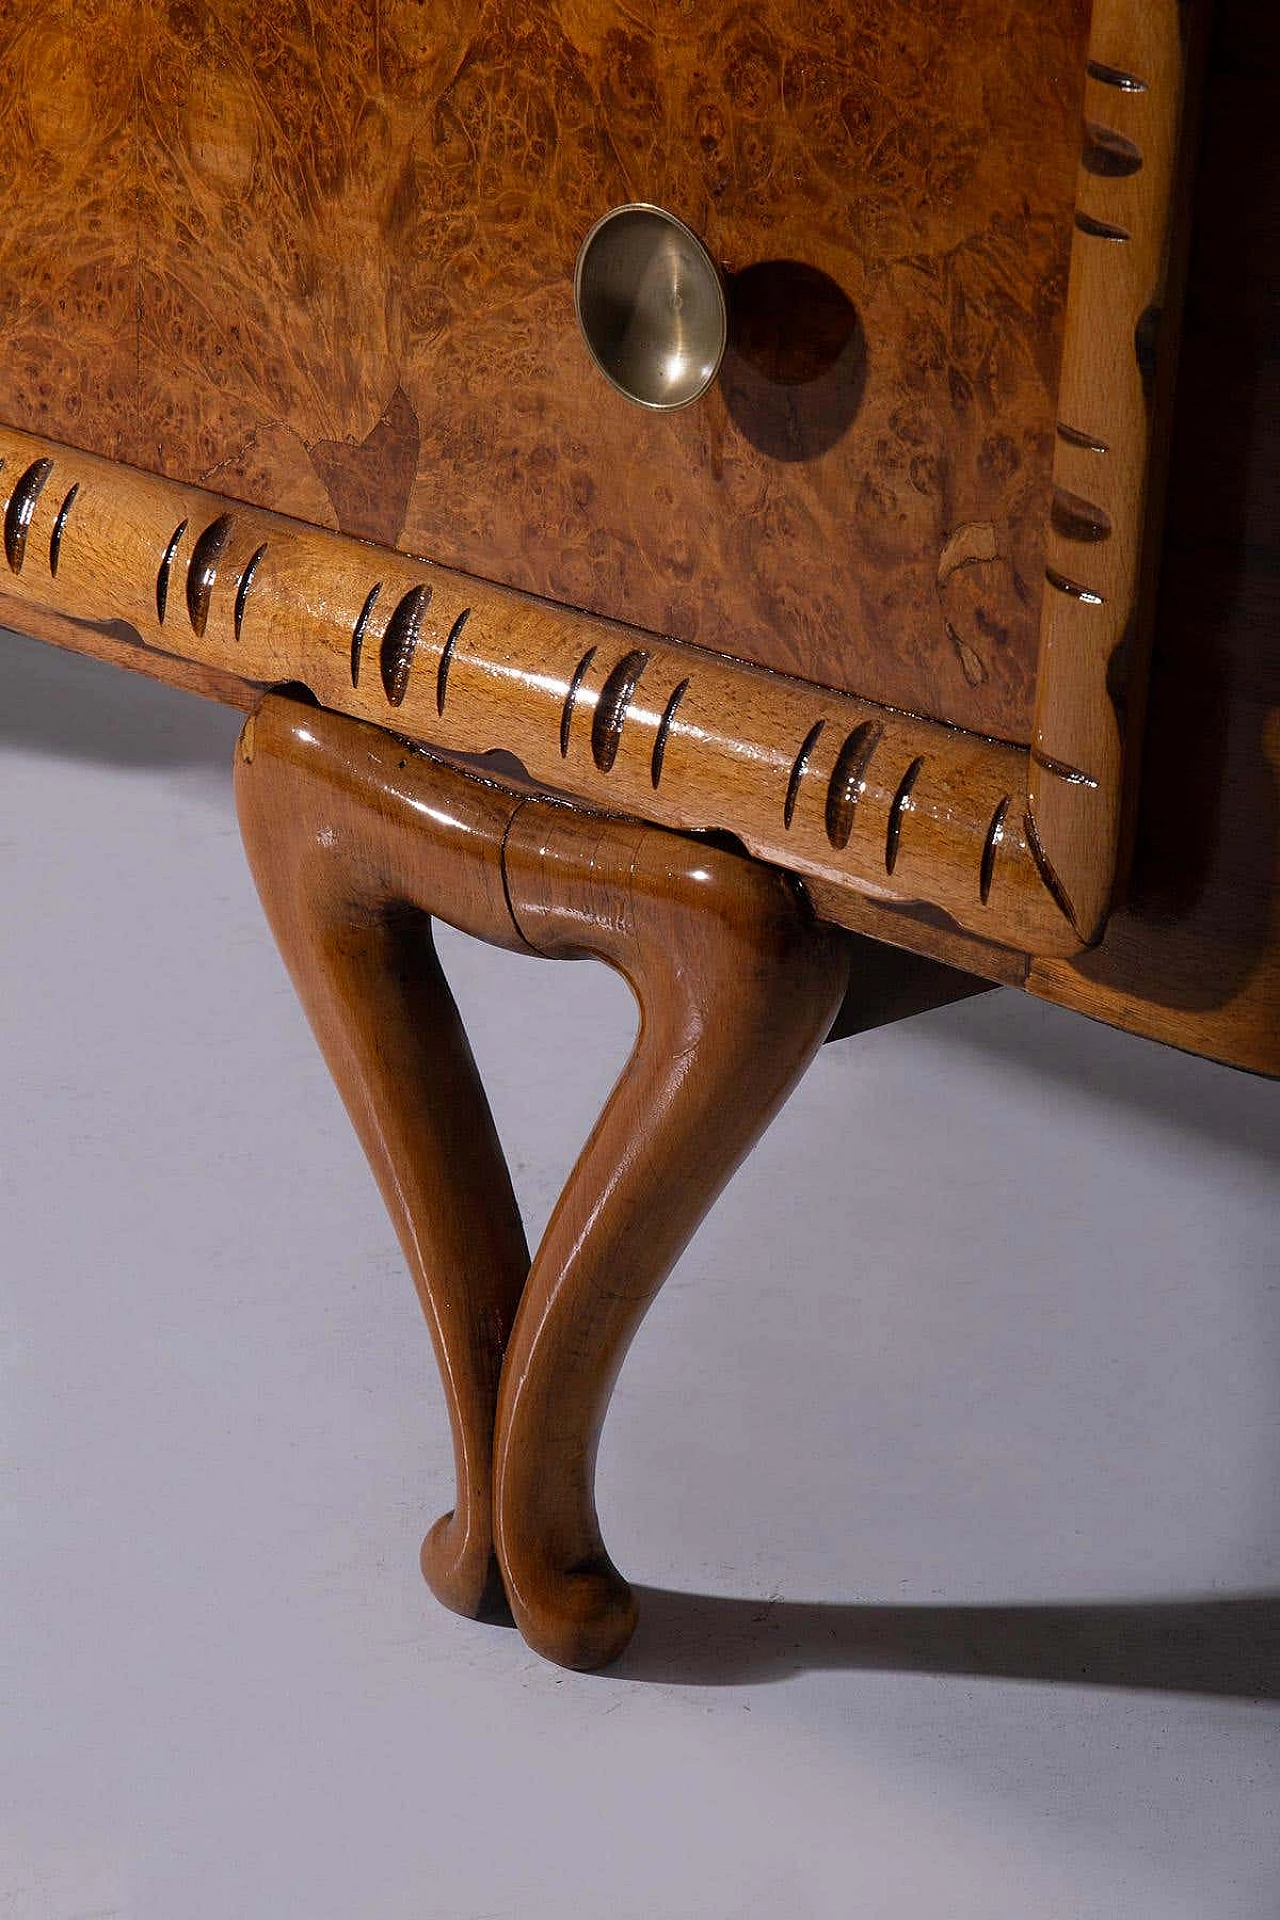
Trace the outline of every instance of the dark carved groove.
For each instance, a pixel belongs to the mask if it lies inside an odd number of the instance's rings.
[[[994,811],[985,839],[980,868],[980,899],[984,906],[988,904],[993,880],[995,861],[999,847],[1002,842],[1004,821],[1011,803],[1011,796],[1006,795],[1001,800]]]
[[[165,619],[172,568],[189,523],[184,518],[175,529],[166,547],[159,566],[156,583],[156,603],[158,620],[162,625]]]
[[[1112,532],[1112,522],[1106,511],[1097,505],[1061,487],[1055,487],[1051,509],[1051,523],[1054,531],[1064,538],[1077,542],[1096,543],[1107,540]]]
[[[432,588],[424,583],[409,590],[400,600],[391,615],[382,638],[380,650],[380,668],[383,687],[389,704],[399,707],[406,696],[414,656],[420,636],[422,620],[430,603]]]
[[[51,532],[49,548],[49,561],[51,575],[56,576],[59,564],[63,539],[70,512],[79,492],[79,481],[71,486],[60,507]]]
[[[245,567],[238,585],[234,605],[234,634],[237,642],[241,641],[243,621],[249,592],[258,567],[267,550],[267,546],[265,542],[255,550]]]
[[[443,716],[446,700],[448,676],[457,643],[472,610],[468,607],[463,609],[451,627],[442,649],[437,671],[436,701],[438,714]]]
[[[837,758],[828,787],[825,814],[826,835],[833,849],[842,850],[847,846],[851,836],[858,803],[869,764],[883,735],[883,727],[879,722],[865,721],[856,726],[846,739]]]
[[[1075,224],[1078,230],[1090,236],[1114,243],[1126,243],[1132,238],[1128,230],[1116,224],[1102,220],[1083,211],[1076,211]]]
[[[668,737],[677,711],[691,682],[686,678],[679,682],[669,698],[660,721],[653,749],[651,764],[651,776],[652,786],[656,790],[660,783]]]
[[[602,687],[593,718],[591,738],[592,755],[598,770],[606,774],[611,771],[615,762],[628,707],[650,658],[643,649],[632,649],[615,665]]]
[[[382,588],[382,582],[377,582],[368,593],[353,628],[350,654],[352,689],[358,688],[363,645],[369,622]]]
[[[233,524],[231,515],[224,513],[211,522],[199,536],[193,549],[186,576],[186,601],[191,627],[197,637],[203,637],[206,629],[218,567],[232,534]]]
[[[1090,77],[1099,82],[1129,93],[1141,93],[1147,91],[1146,83],[1131,73],[1108,65],[1096,60],[1090,59],[1087,64],[1087,70]]]
[[[885,861],[886,872],[892,876],[899,856],[902,828],[911,794],[925,764],[923,756],[914,759],[904,775],[895,794],[889,813],[886,834]]]
[[[4,526],[4,545],[9,566],[14,573],[21,573],[30,525],[39,498],[53,470],[53,460],[44,457],[28,466],[16,482],[5,513]]]
[[[1043,883],[1058,907],[1076,933],[1080,935],[1081,931],[1074,908],[1040,841],[1032,813],[1029,807],[1024,816],[1024,832],[1028,847]]]
[[[1103,597],[1094,590],[1058,572],[1052,568],[1046,568],[1046,579],[1055,590],[1084,604],[1100,606],[1104,603]]]
[[[1032,747],[1030,756],[1033,762],[1047,772],[1069,784],[1082,786],[1096,790],[1098,781],[1081,770],[1050,756],[1037,747]]]
[[[1110,451],[1108,443],[1063,422],[1059,421],[1057,425],[1058,436],[1066,443],[1075,447],[1100,454],[1106,454]]]
[[[560,749],[562,758],[567,757],[570,740],[571,724],[579,692],[596,654],[594,645],[586,651],[578,663],[571,678],[562,711],[560,726]]]
[[[1112,129],[1091,121],[1086,123],[1082,160],[1084,170],[1098,177],[1121,178],[1135,175],[1144,165],[1141,149],[1131,140]]]
[[[796,756],[791,769],[784,806],[784,829],[790,829],[798,801],[801,785],[817,743],[826,726],[826,719],[820,719],[810,729]]]

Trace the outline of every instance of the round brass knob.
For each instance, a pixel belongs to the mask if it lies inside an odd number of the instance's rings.
[[[598,368],[617,389],[636,404],[658,410],[675,410],[696,401],[716,379],[729,331],[727,307],[720,273],[703,243],[681,220],[654,205],[623,204],[606,214],[590,229],[578,253],[574,281],[575,308],[583,337]]]

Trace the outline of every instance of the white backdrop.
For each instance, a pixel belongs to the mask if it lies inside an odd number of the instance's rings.
[[[605,1677],[567,1676],[531,1657],[513,1633],[457,1621],[434,1606],[416,1572],[420,1534],[450,1500],[448,1436],[424,1324],[369,1177],[268,938],[238,844],[228,774],[237,716],[25,641],[4,638],[0,736],[0,1606],[0,1914],[7,1920],[529,1920],[566,1913],[638,1920],[1275,1920],[1280,1870],[1280,1261],[1280,1090],[1000,992],[828,1049],[687,1254],[632,1349],[601,1450],[601,1512],[614,1558],[653,1593],[626,1663]],[[629,995],[603,968],[531,961],[441,939],[535,1233],[631,1038]]]

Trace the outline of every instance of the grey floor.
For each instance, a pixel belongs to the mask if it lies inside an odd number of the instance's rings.
[[[227,774],[236,717],[111,671],[6,637],[0,710],[0,1256],[0,1917],[11,1920],[528,1920],[568,1914],[675,1920],[1274,1920],[1280,1909],[1280,1091],[1001,992],[827,1050],[686,1255],[632,1349],[601,1450],[600,1505],[614,1557],[645,1588],[643,1625],[623,1665],[603,1677],[566,1676],[534,1659],[511,1631],[462,1623],[434,1607],[416,1571],[421,1531],[449,1502],[449,1444],[423,1323],[375,1193],[265,931],[238,844]],[[448,937],[445,951],[535,1232],[630,1042],[629,996],[602,968],[529,962]]]

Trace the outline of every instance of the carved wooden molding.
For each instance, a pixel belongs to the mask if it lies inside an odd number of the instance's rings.
[[[1188,72],[1189,18],[1205,9],[1179,6],[1178,0],[1094,0],[1084,130],[1059,393],[1059,411],[1029,792],[1028,829],[1085,939],[1096,939],[1112,900],[1122,832],[1126,704],[1140,704],[1151,596],[1147,562],[1159,538],[1159,437],[1167,413],[1178,318],[1176,178]],[[1156,405],[1157,351],[1162,402]]]
[[[1052,872],[1026,831],[1029,762],[1027,752],[503,589],[443,568],[2,428],[0,483],[9,598],[81,621],[84,650],[94,652],[96,626],[118,654],[122,634],[132,638],[153,667],[167,656],[264,686],[303,682],[323,707],[374,722],[407,738],[465,753],[513,752],[538,784],[683,830],[729,830],[759,857],[818,883],[824,915],[835,919],[849,889],[884,900],[924,904],[990,941],[1028,953],[1068,954],[1081,944]]]

